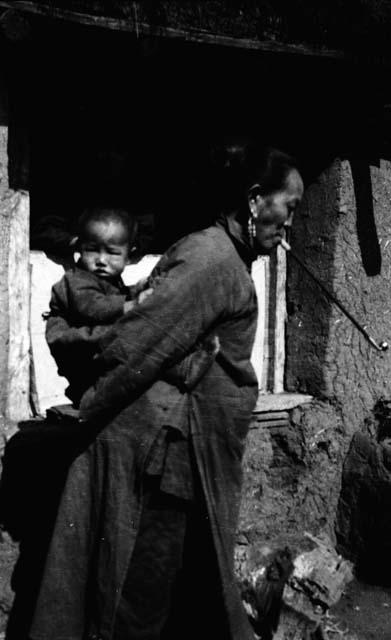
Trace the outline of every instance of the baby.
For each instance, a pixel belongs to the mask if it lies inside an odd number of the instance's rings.
[[[66,272],[60,281],[53,286],[50,304],[50,312],[47,317],[46,338],[51,352],[57,364],[59,373],[68,379],[69,385],[66,393],[76,407],[85,391],[93,381],[93,358],[99,351],[99,340],[109,331],[116,320],[142,302],[153,291],[148,286],[148,278],[130,287],[125,287],[121,276],[129,261],[137,230],[136,220],[123,209],[97,207],[85,211],[79,221],[79,235],[76,244],[81,256],[75,267]],[[211,366],[219,350],[218,336],[212,336],[201,344],[180,363],[170,368],[162,375],[162,379],[174,384],[183,391],[191,390]]]

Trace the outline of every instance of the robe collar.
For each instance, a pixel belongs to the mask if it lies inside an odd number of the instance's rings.
[[[235,213],[231,214],[221,214],[216,221],[216,226],[224,230],[227,234],[235,247],[236,250],[248,269],[251,270],[251,264],[258,257],[254,249],[250,244],[242,224],[236,219]]]

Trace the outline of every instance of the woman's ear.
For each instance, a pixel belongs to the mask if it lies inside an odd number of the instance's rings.
[[[251,214],[254,217],[258,217],[260,209],[263,203],[263,199],[261,195],[261,187],[259,183],[254,183],[248,190],[248,203]]]
[[[258,194],[254,194],[254,192],[249,191],[248,198],[248,204],[252,217],[257,218],[262,208],[264,201],[262,197],[258,192]]]

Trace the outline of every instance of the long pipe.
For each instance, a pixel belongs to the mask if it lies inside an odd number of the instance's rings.
[[[373,347],[380,351],[386,351],[389,347],[388,343],[385,341],[378,343],[375,340],[359,322],[346,308],[325,286],[312,272],[300,258],[292,252],[290,245],[282,238],[281,245],[285,251],[289,252],[292,257],[301,267],[317,284],[330,300],[331,299],[349,319],[353,324],[364,336]]]

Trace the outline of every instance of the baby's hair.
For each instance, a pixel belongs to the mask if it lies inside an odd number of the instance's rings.
[[[82,242],[85,238],[88,225],[92,222],[102,222],[106,223],[113,222],[119,224],[121,224],[127,233],[129,249],[133,247],[137,231],[137,219],[126,210],[121,208],[101,206],[95,206],[84,210],[78,221],[78,243]]]

